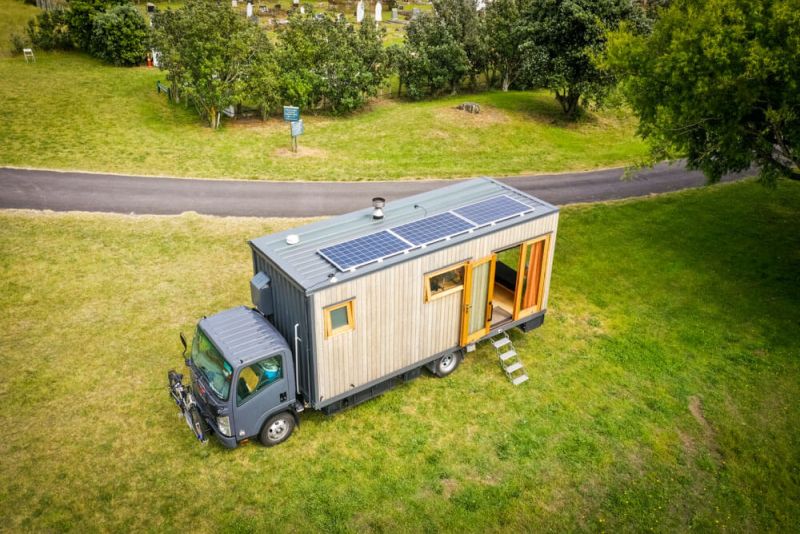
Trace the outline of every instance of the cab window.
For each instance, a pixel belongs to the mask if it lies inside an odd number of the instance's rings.
[[[283,369],[281,356],[278,355],[262,360],[242,369],[238,378],[236,391],[237,405],[240,405],[269,385],[275,382],[283,377]]]

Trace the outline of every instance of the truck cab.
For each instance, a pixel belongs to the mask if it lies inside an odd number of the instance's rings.
[[[227,447],[234,448],[241,442],[256,437],[267,446],[276,445],[288,439],[298,422],[297,413],[303,409],[297,398],[294,364],[291,351],[285,339],[259,311],[242,306],[230,309],[202,319],[197,325],[186,362],[190,375],[190,381],[182,396],[175,394],[175,372],[169,373],[173,396],[184,413],[195,411],[186,418],[200,440],[205,440],[209,430]]]

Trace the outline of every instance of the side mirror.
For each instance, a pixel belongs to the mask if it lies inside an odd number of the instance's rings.
[[[183,333],[181,331],[179,335],[183,347],[183,351],[182,355],[185,356],[188,347],[186,339]]]

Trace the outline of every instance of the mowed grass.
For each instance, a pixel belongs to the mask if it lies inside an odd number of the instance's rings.
[[[156,93],[156,81],[166,77],[158,69],[110,67],[82,54],[74,53],[39,53],[36,65],[26,65],[21,58],[0,59],[0,165],[153,175],[280,180],[365,180],[411,178],[442,178],[577,170],[624,165],[639,159],[647,151],[643,142],[634,137],[635,120],[623,111],[611,110],[590,114],[576,124],[564,123],[552,95],[545,92],[499,92],[465,95],[418,103],[380,99],[361,112],[341,118],[303,114],[307,132],[299,140],[300,152],[291,153],[289,126],[277,117],[266,122],[256,119],[227,123],[217,132],[205,127],[193,109],[168,103],[165,96]],[[454,108],[463,101],[477,101],[483,108],[481,115],[471,115]]]
[[[621,203],[565,208],[560,225],[549,315],[543,327],[527,335],[511,332],[532,380],[516,388],[502,374],[491,346],[483,345],[447,380],[425,376],[365,404],[330,418],[306,412],[294,437],[273,450],[252,443],[230,452],[213,442],[201,447],[179,417],[165,387],[167,369],[182,367],[177,331],[190,332],[197,317],[247,302],[250,261],[246,239],[304,221],[214,218],[188,214],[174,218],[0,211],[0,348],[3,365],[0,383],[4,435],[0,443],[0,524],[4,530],[287,531],[663,531],[793,531],[800,520],[800,389],[798,353],[800,346],[800,184],[781,183],[774,192],[749,182]]]

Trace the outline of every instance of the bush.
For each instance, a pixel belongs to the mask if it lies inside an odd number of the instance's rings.
[[[29,41],[23,36],[19,34],[13,33],[10,38],[11,49],[10,50],[12,54],[18,55],[22,53],[24,48],[29,47]]]
[[[34,46],[43,50],[66,49],[71,48],[72,44],[69,28],[67,21],[67,12],[59,9],[41,13],[34,18],[28,21],[27,33],[30,41]]]
[[[367,17],[357,30],[344,19],[334,20],[326,16],[318,18],[307,15],[294,15],[279,34],[279,63],[282,69],[280,85],[282,94],[287,102],[303,107],[314,107],[328,109],[335,113],[344,113],[352,111],[364,105],[368,97],[375,95],[388,74],[387,56],[382,44],[383,30],[377,30],[372,20]]]
[[[469,60],[462,44],[457,41],[449,31],[444,21],[436,16],[424,14],[407,26],[406,44],[399,50],[395,50],[393,61],[397,66],[401,85],[405,85],[408,97],[418,99],[426,96],[439,94],[448,89],[455,94],[464,76],[470,71]]]
[[[93,17],[92,31],[89,50],[95,56],[115,65],[124,66],[132,66],[142,63],[145,58],[147,50],[148,26],[144,19],[133,5],[128,4],[113,7],[109,11],[99,13]]]

